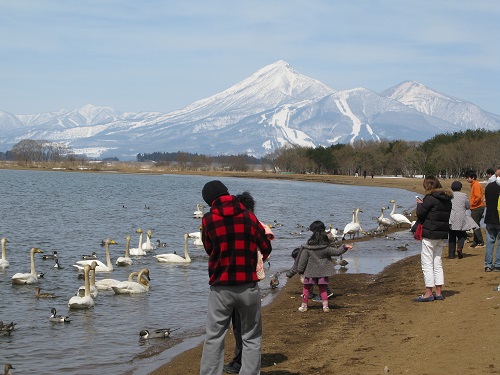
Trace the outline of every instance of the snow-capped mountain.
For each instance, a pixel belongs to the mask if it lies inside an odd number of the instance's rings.
[[[0,111],[0,150],[6,151],[22,139],[41,139],[65,143],[76,152],[92,157],[116,156],[123,160],[133,160],[138,153],[184,151],[209,155],[228,154],[249,154],[259,157],[287,144],[316,147],[362,140],[398,139],[424,141],[439,133],[481,128],[492,130],[500,130],[500,116],[486,112],[471,103],[444,95],[415,82],[405,82],[379,94],[364,88],[336,91],[316,80],[300,74],[284,61],[278,61],[259,70],[249,77],[224,91],[169,113],[150,112],[132,113],[120,113],[110,108],[87,105],[77,110],[17,116]]]

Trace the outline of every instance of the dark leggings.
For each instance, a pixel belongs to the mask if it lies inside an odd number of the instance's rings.
[[[466,231],[449,230],[449,252],[448,256],[451,257],[455,257],[457,247],[460,252],[463,249],[465,241],[467,236]]]
[[[474,243],[477,244],[484,244],[483,236],[482,235],[480,223],[485,209],[484,206],[471,210],[471,216],[477,224],[480,227],[474,230]]]

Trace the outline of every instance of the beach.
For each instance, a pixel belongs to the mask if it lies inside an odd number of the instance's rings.
[[[298,311],[302,286],[297,276],[289,279],[285,286],[280,285],[278,294],[271,304],[263,307],[263,338],[261,375],[358,374],[500,374],[500,361],[498,350],[500,335],[500,292],[495,290],[500,283],[500,272],[485,273],[484,268],[484,248],[471,249],[467,243],[463,259],[442,259],[445,274],[444,301],[418,303],[411,301],[425,291],[419,255],[409,257],[389,266],[377,275],[361,274],[338,274],[330,279],[330,287],[335,294],[330,300],[331,313],[323,313],[320,303],[309,301],[309,311],[302,313]],[[150,374],[154,375],[178,375],[199,374],[202,344],[181,354]],[[403,188],[423,195],[420,179],[361,178],[329,176],[330,182]],[[225,363],[229,362],[233,355],[234,339],[230,328],[226,337]],[[463,192],[469,193],[468,184],[463,181]],[[443,180],[443,185],[448,188],[453,180]],[[443,253],[447,254],[446,246]]]

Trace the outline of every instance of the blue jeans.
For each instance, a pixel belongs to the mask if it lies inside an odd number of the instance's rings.
[[[495,247],[495,242],[497,242],[496,256],[495,259],[494,268],[500,268],[500,251],[499,247],[500,239],[500,224],[486,224],[486,239],[485,262],[485,267],[492,267],[493,259],[493,254]]]

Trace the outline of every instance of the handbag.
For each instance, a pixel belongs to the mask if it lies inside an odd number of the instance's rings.
[[[258,248],[257,253],[257,258],[256,273],[259,280],[261,280],[265,279],[265,273],[264,268],[263,257],[261,252]]]
[[[414,238],[415,240],[419,240],[419,241],[423,239],[423,223],[417,223],[416,226],[414,233],[413,232]]]

